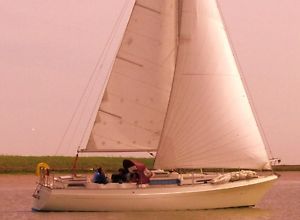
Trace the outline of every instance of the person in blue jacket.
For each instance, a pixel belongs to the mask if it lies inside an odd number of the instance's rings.
[[[107,184],[108,182],[108,180],[102,168],[100,167],[99,167],[94,174],[93,178],[93,182],[95,183],[102,184]]]

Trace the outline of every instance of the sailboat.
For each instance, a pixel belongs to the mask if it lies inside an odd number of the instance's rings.
[[[86,102],[95,107],[89,113],[90,117],[83,129],[79,153],[106,152],[156,152],[154,167],[149,181],[145,183],[118,183],[98,184],[91,182],[87,177],[74,175],[51,178],[46,167],[41,166],[40,180],[34,193],[33,210],[64,211],[128,211],[151,210],[185,210],[253,206],[259,201],[276,180],[277,176],[273,174],[260,176],[249,170],[266,170],[271,168],[263,140],[249,99],[231,47],[226,32],[217,2],[213,0],[189,0],[175,1],[129,0],[124,2],[119,24],[114,28],[114,34],[123,35],[118,47],[108,46],[110,54],[114,54],[114,61],[104,69],[105,58],[101,60],[99,69],[95,73],[95,78],[100,77],[103,83],[99,87],[91,83],[88,92]],[[170,171],[178,169],[201,169],[204,168],[236,169],[241,171],[212,175],[198,173],[184,174]]]

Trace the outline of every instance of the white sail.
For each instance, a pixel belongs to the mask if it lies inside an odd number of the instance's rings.
[[[82,92],[80,97],[78,97],[78,102],[75,109],[70,115],[70,121],[60,142],[58,149],[63,148],[60,152],[68,155],[70,148],[75,148],[87,142],[89,136],[96,117],[97,109],[103,96],[115,57],[121,44],[122,38],[129,20],[135,1],[133,0],[125,0],[119,1],[115,0],[115,1],[103,6],[105,11],[106,8],[112,8],[112,5],[117,3],[118,5],[114,7],[114,11],[109,18],[106,19],[110,26],[104,24],[103,29],[106,32],[101,35],[99,40],[101,43],[97,47],[99,52],[99,56],[92,67],[86,74],[86,79],[81,82],[84,86],[84,90]]]
[[[108,84],[87,146],[83,151],[89,152],[94,151],[149,151],[156,150],[157,148],[165,116],[170,93],[171,85],[174,73],[177,42],[177,6],[176,1],[171,0],[159,1],[153,1],[137,0],[135,5],[120,48],[116,58]]]
[[[212,0],[189,0],[183,2],[181,27],[177,63],[170,103],[162,136],[155,163],[155,168],[254,168],[259,169],[268,164],[268,158],[250,106],[224,28],[216,2]]]

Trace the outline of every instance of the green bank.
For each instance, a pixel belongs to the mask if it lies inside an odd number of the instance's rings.
[[[45,162],[49,165],[51,170],[55,172],[69,172],[72,168],[74,163],[75,157],[55,156],[0,156],[0,173],[34,173],[36,169],[37,164],[41,162]],[[102,167],[108,172],[113,172],[118,170],[122,165],[124,158],[100,157],[79,157],[76,164],[76,169],[80,172],[90,172],[94,169],[98,167]],[[148,168],[152,168],[154,159],[150,158],[125,158],[136,160],[144,163]]]
[[[51,170],[55,172],[70,172],[73,166],[75,158],[74,157],[56,156],[0,156],[0,173],[34,173],[36,169],[37,164],[41,162],[45,162],[49,165]],[[102,157],[79,157],[76,166],[77,171],[82,173],[86,172],[90,172],[94,169],[98,167],[102,167],[108,172],[114,172],[118,170],[121,166],[124,158]],[[278,165],[272,168],[276,171],[300,171],[300,165]],[[154,158],[125,158],[127,159],[131,159],[139,161],[145,164],[150,170],[153,166]]]

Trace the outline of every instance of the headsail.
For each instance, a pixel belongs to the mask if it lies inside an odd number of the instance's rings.
[[[156,1],[137,0],[130,19],[120,48],[115,61],[97,116],[87,147],[83,151],[91,152],[92,151],[149,151],[156,150],[157,148],[166,112],[174,72],[177,43],[177,2],[172,0]]]
[[[233,56],[216,2],[212,0],[186,0],[183,4],[180,37],[177,63],[170,103],[162,136],[155,163],[155,168],[254,168],[259,169],[264,167],[268,162],[266,151],[253,115]]]

